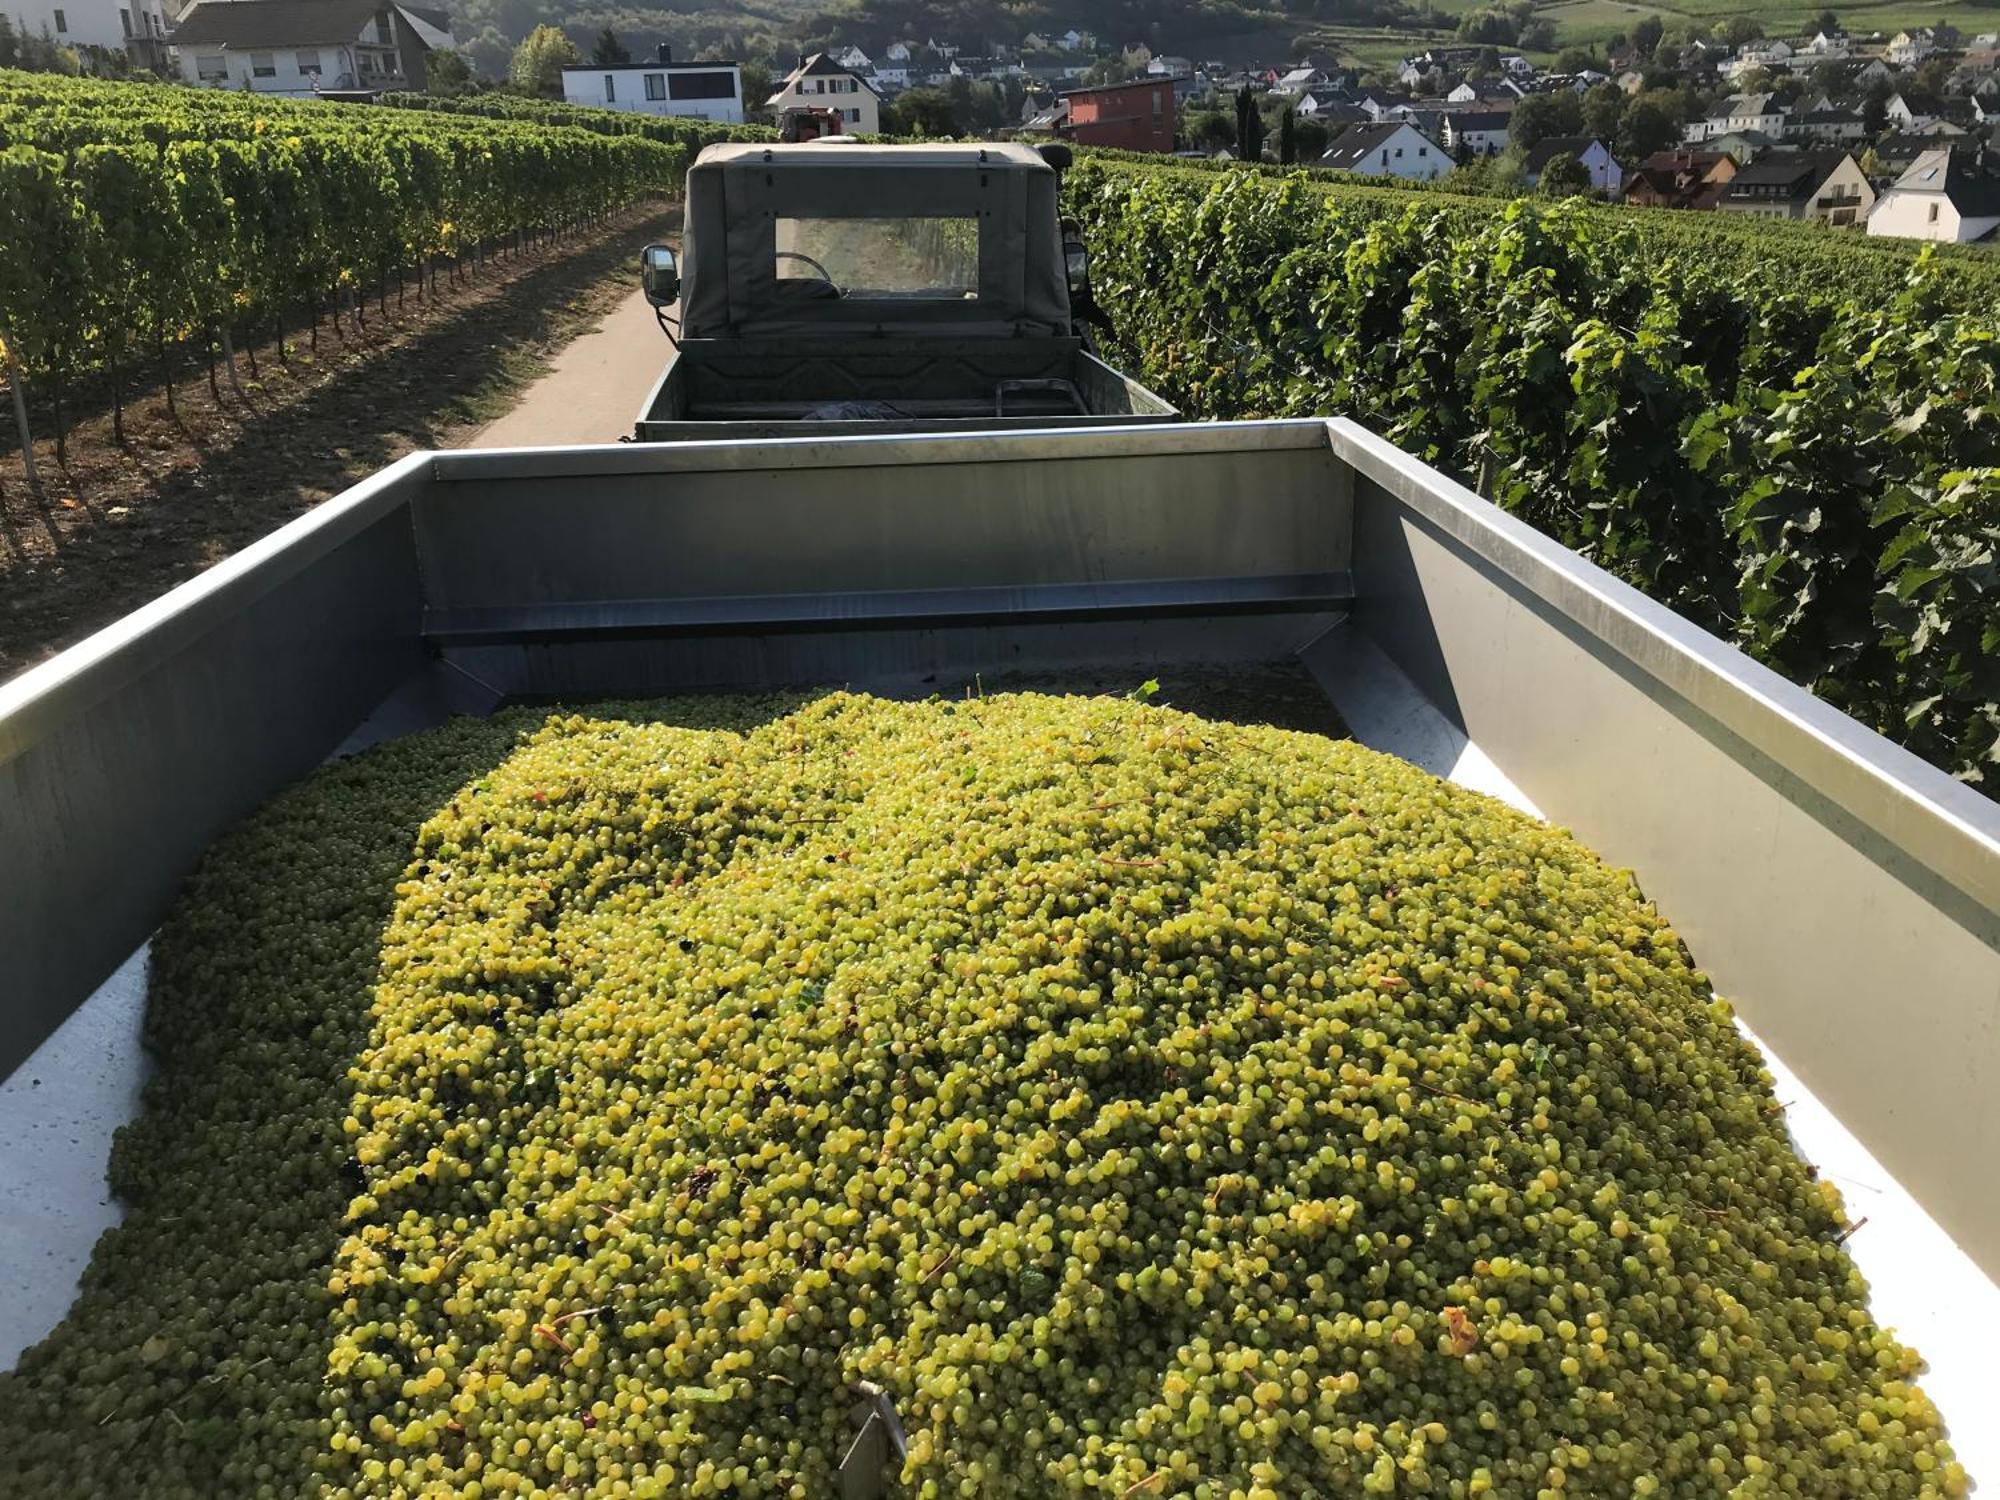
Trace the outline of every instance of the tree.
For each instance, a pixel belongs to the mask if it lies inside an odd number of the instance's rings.
[[[1298,161],[1296,109],[1288,105],[1281,116],[1279,136],[1279,160],[1281,164],[1292,165]]]
[[[1550,137],[1575,134],[1581,130],[1581,106],[1577,96],[1568,89],[1554,92],[1532,94],[1520,101],[1510,117],[1508,133],[1510,143],[1525,150]]]
[[[1592,188],[1587,170],[1577,158],[1564,153],[1553,158],[1543,167],[1537,183],[1538,191],[1547,197],[1565,197],[1587,192]]]
[[[1833,35],[1842,34],[1842,28],[1837,16],[1831,9],[1822,9],[1813,23],[1810,34],[1815,35],[1822,33]]]
[[[1762,24],[1750,17],[1740,15],[1730,17],[1721,29],[1720,36],[1730,47],[1740,47],[1751,41],[1761,39],[1764,35]]]
[[[770,67],[760,62],[747,62],[741,65],[740,74],[743,97],[747,111],[762,118],[769,118],[763,114],[765,104],[777,88]]]
[[[953,138],[961,133],[948,96],[941,90],[929,86],[907,90],[882,106],[882,132],[897,137],[920,136]]]
[[[610,26],[606,26],[596,38],[591,60],[593,64],[600,67],[612,67],[626,65],[632,62],[631,54]]]
[[[579,50],[558,28],[545,24],[537,27],[515,50],[509,67],[509,80],[516,89],[526,93],[559,98],[562,94],[562,68],[580,62]]]
[[[1244,161],[1260,161],[1265,130],[1255,91],[1246,83],[1236,96],[1237,136],[1237,159]]]
[[[436,50],[425,57],[425,88],[427,93],[436,96],[450,97],[467,92],[472,80],[472,69],[467,60],[458,52],[450,50]]]
[[[1862,115],[1865,133],[1871,138],[1878,136],[1885,130],[1887,123],[1887,97],[1882,85],[1878,85],[1877,89],[1871,91],[1864,101],[1862,108]]]
[[[1310,164],[1318,161],[1330,145],[1330,133],[1327,126],[1314,119],[1299,119],[1295,127],[1295,134],[1297,158],[1300,162]]]
[[[1555,49],[1556,31],[1554,24],[1546,18],[1537,17],[1524,24],[1518,34],[1517,45],[1524,50],[1546,52]]]
[[[1593,86],[1583,98],[1581,109],[1581,133],[1609,144],[1614,140],[1629,99],[1615,84],[1606,83]]]
[[[1619,124],[1614,150],[1620,158],[1630,161],[1641,160],[1672,145],[1680,137],[1680,123],[1671,104],[1654,95],[1642,94],[1629,103]]]
[[[1573,74],[1588,70],[1601,70],[1597,57],[1590,49],[1580,46],[1571,46],[1562,50],[1556,60],[1555,69],[1559,73]]]
[[[1648,15],[1640,20],[1633,28],[1631,36],[1632,45],[1642,57],[1650,57],[1655,53],[1664,32],[1664,24],[1657,15]]]
[[[1236,120],[1218,109],[1189,113],[1183,135],[1192,145],[1211,155],[1224,148],[1234,149],[1238,138]]]

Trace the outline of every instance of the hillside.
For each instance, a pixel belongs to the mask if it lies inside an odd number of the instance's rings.
[[[459,35],[490,72],[504,63],[505,47],[543,21],[554,21],[584,43],[608,26],[636,50],[667,41],[683,55],[727,56],[749,61],[779,61],[826,44],[851,42],[873,51],[895,40],[949,40],[974,53],[996,42],[1015,46],[1029,32],[1087,31],[1107,49],[1142,42],[1157,52],[1223,57],[1232,62],[1282,59],[1302,37],[1328,43],[1366,63],[1381,64],[1451,34],[1461,14],[1480,8],[1479,0],[1019,0],[1004,7],[954,0],[754,0],[724,7],[707,0],[577,0],[462,0],[452,8]],[[1758,23],[1767,35],[1799,34],[1825,7],[1810,0],[1665,0],[1550,0],[1535,11],[1555,26],[1555,43],[1542,57],[1571,44],[1599,45],[1655,14],[1671,28],[1715,27],[1740,16]],[[1846,27],[1855,34],[1950,22],[1969,34],[2000,29],[2000,0],[1858,0],[1833,7]]]

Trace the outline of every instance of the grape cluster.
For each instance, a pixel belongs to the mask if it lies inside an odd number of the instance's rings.
[[[1561,833],[1360,746],[1106,699],[1018,694],[922,705],[835,694],[797,708],[723,707],[700,729],[645,709],[547,717],[424,822],[375,943],[372,1011],[331,1050],[352,1063],[320,1153],[344,1200],[297,1249],[318,1300],[262,1337],[313,1368],[283,1440],[223,1434],[217,1453],[277,1492],[349,1496],[833,1496],[863,1382],[886,1391],[908,1437],[887,1494],[1264,1500],[1309,1495],[1950,1497],[1966,1490],[1908,1352],[1869,1319],[1837,1197],[1793,1154],[1765,1074],[1676,937],[1631,883]],[[325,940],[385,911],[338,868],[294,901],[287,950],[347,963]],[[213,929],[218,974],[241,948],[267,971],[278,937]],[[92,1417],[113,1398],[84,1370],[69,1385]],[[277,1161],[246,1172],[234,1195],[273,1192]]]

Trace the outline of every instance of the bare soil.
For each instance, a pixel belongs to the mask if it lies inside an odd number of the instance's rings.
[[[183,368],[172,412],[159,388],[126,400],[123,444],[116,440],[108,401],[71,427],[66,465],[57,465],[47,404],[37,409],[39,487],[29,486],[19,452],[10,444],[0,460],[0,681],[50,656],[408,452],[460,444],[502,411],[562,345],[594,324],[630,291],[640,247],[678,227],[679,210],[655,203],[629,211],[593,231],[493,261],[455,285],[440,275],[435,301],[390,293],[386,314],[371,303],[365,329],[347,318],[339,335],[323,324],[314,354],[304,333],[292,329],[284,359],[273,342],[255,348],[257,379],[251,376],[250,350],[236,353],[241,395],[220,378],[216,399],[200,366]],[[0,419],[11,437],[11,410],[0,394]]]

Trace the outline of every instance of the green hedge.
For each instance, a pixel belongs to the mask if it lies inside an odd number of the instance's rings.
[[[395,108],[584,129],[600,134],[618,136],[628,135],[698,151],[701,147],[721,140],[776,140],[776,131],[768,126],[722,124],[699,120],[569,104],[556,101],[494,92],[445,97],[409,92],[391,92],[380,96],[379,104]]]
[[[1876,291],[1883,265],[1854,242],[1768,237],[1754,265],[1737,238],[1571,203],[1487,202],[1325,187],[1297,175],[1217,174],[1093,158],[1072,172],[1068,192],[1092,245],[1098,293],[1117,324],[1114,357],[1189,413],[1218,418],[1345,413],[1480,486],[1503,506],[1923,756],[1991,792],[2000,778],[2000,312],[1970,286],[1987,272],[1916,255],[1897,285]]]

